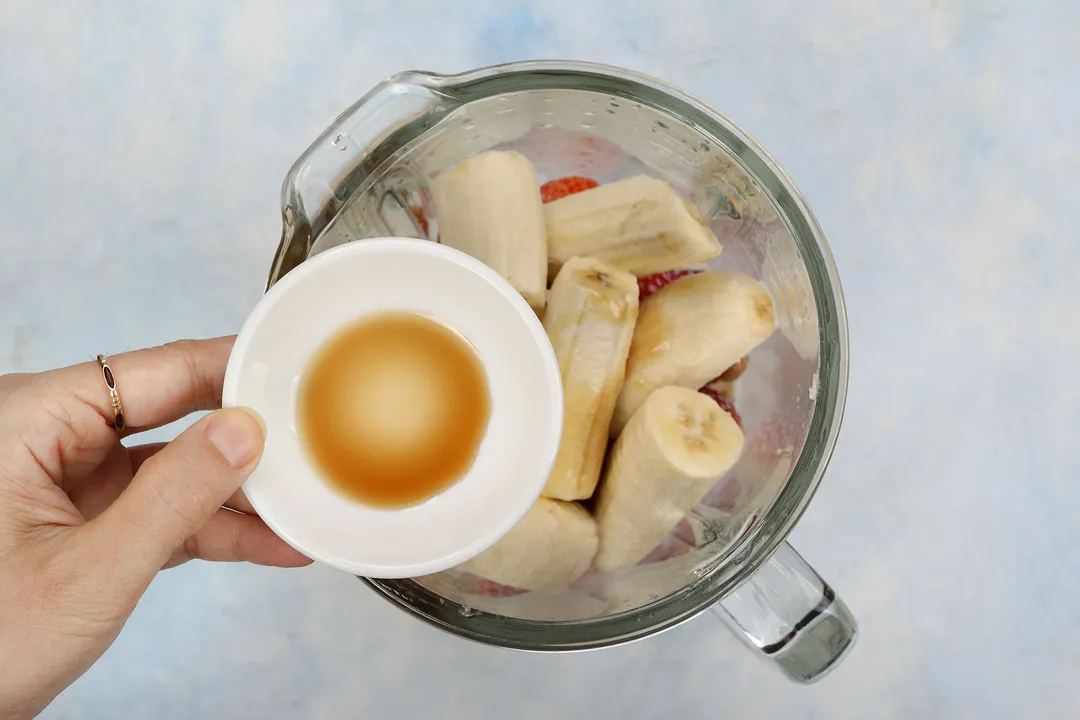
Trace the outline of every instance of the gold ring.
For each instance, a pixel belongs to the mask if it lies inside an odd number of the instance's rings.
[[[97,360],[102,370],[103,377],[109,393],[114,417],[113,428],[118,431],[123,431],[125,427],[123,410],[116,383],[115,376],[106,356],[103,354],[98,354]]]

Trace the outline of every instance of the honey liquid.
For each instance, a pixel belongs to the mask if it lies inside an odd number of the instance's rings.
[[[367,316],[337,332],[320,347],[300,380],[297,402],[297,426],[304,449],[327,482],[342,493],[366,505],[388,510],[420,504],[459,481],[471,468],[488,425],[491,403],[486,373],[475,350],[461,335],[440,323],[417,313],[394,311]]]

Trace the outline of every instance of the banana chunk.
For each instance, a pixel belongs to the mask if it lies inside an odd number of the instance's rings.
[[[593,258],[573,258],[564,265],[551,288],[543,322],[561,368],[564,399],[564,422],[560,447],[552,472],[542,493],[544,497],[565,500],[585,499],[591,496],[598,481],[607,445],[611,420],[624,377],[626,362],[638,313],[638,285],[634,276]]]
[[[502,585],[531,590],[565,587],[582,575],[588,569],[597,549],[598,541],[596,524],[587,511],[576,503],[540,498],[517,525],[497,543],[459,568]]]
[[[638,276],[644,276],[697,264],[721,254],[722,246],[705,223],[696,207],[684,200],[665,182],[642,175],[594,188],[542,205],[547,227],[549,274],[554,275],[571,257],[582,256],[594,257]]]
[[[518,152],[490,151],[470,157],[438,175],[432,182],[432,192],[441,243],[462,251],[483,262],[506,278],[522,295],[534,310],[540,312],[545,306],[547,275],[547,239],[537,175],[531,162]]]
[[[598,495],[595,512],[600,541],[594,565],[600,572],[611,572],[635,565],[651,551],[706,494],[709,490],[737,461],[744,443],[743,433],[733,418],[710,398],[694,390],[675,386],[667,386],[655,390],[634,414],[615,443]]]
[[[776,326],[775,307],[767,288],[748,276],[738,272],[714,270],[678,278],[642,303],[627,364],[625,381],[619,397],[611,426],[612,437],[620,432],[631,416],[654,390],[665,385],[676,385],[696,390],[718,376],[771,335]]]

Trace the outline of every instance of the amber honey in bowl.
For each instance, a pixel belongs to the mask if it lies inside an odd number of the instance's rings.
[[[488,426],[491,404],[486,372],[473,346],[456,331],[429,317],[412,312],[386,311],[360,318],[323,342],[301,377],[297,399],[297,427],[305,452],[325,480],[339,492],[372,508],[395,509],[420,504],[461,480],[473,464]]]

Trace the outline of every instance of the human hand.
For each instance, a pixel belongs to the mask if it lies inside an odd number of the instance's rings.
[[[121,438],[168,423],[199,410],[219,408],[225,368],[234,338],[187,341],[109,358],[123,406],[126,429],[118,433],[112,426],[113,410],[100,365],[92,362],[44,373],[0,376],[0,718],[32,717],[94,663],[112,643],[157,571],[191,560],[245,561],[272,566],[302,566],[311,562],[274,535],[254,513],[239,487],[259,463],[266,431],[256,414],[241,408],[221,410],[204,417],[167,444],[121,445]]]

